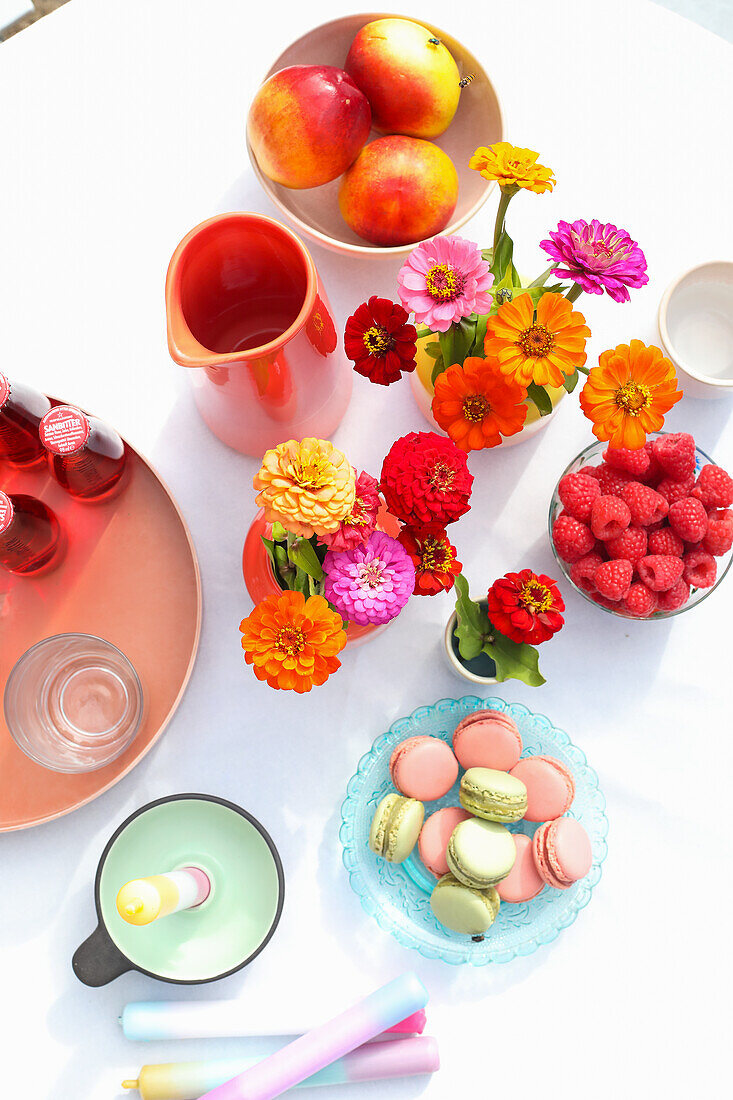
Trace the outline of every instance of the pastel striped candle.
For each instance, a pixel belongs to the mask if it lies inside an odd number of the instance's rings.
[[[439,1054],[436,1040],[430,1037],[414,1037],[388,1042],[368,1044],[357,1049],[303,1081],[300,1085],[307,1087],[349,1084],[359,1082],[432,1074],[439,1069]],[[143,1065],[137,1079],[123,1082],[123,1088],[139,1090],[141,1100],[193,1100],[246,1070],[258,1060],[239,1059]]]
[[[314,1029],[226,1083],[205,1093],[206,1100],[272,1100],[347,1054],[426,1005],[428,998],[427,991],[415,974],[408,972],[384,986],[328,1022]]]
[[[261,1005],[243,996],[240,1000],[204,1001],[199,1000],[132,1002],[124,1007],[119,1019],[126,1039],[137,1041],[162,1041],[186,1039],[246,1038],[272,1036],[298,1036],[309,1030],[310,1024],[291,1012],[285,1002],[277,1009],[277,1025],[272,1027],[263,1026]],[[420,1009],[384,1033],[400,1035],[422,1034],[426,1025],[426,1013]]]
[[[155,920],[179,911],[192,908],[203,903],[210,894],[211,882],[204,871],[196,867],[186,867],[170,872],[133,880],[122,886],[117,895],[116,904],[118,913],[127,923],[140,926],[149,924]]]

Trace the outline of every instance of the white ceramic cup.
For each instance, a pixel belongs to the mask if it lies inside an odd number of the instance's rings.
[[[677,369],[680,385],[688,396],[700,398],[719,398],[733,395],[733,263],[725,261],[707,263],[688,270],[669,285],[661,300],[658,315],[658,325],[663,349]]]

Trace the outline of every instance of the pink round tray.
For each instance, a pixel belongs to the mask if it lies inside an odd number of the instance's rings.
[[[113,786],[137,764],[162,733],[179,704],[193,668],[200,635],[202,608],[200,573],[189,529],[168,489],[148,463],[130,447],[129,480],[121,495],[101,504],[78,503],[57,485],[44,466],[27,472],[0,465],[0,486],[9,493],[25,492],[40,498],[57,513],[68,536],[64,562],[52,572],[36,579],[17,577],[0,568],[0,683],[3,687],[16,660],[32,645],[47,636],[71,631],[98,635],[112,642],[131,660],[143,684],[144,717],[133,743],[116,761],[97,771],[79,775],[55,773],[32,762],[14,743],[0,712],[0,832],[19,830],[57,818],[89,802]]]

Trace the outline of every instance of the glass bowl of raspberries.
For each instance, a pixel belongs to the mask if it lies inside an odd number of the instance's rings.
[[[578,592],[604,610],[627,618],[660,619],[684,612],[711,594],[730,568],[733,557],[733,478],[697,447],[690,433],[655,433],[640,450],[613,449],[604,443],[594,443],[577,456],[564,472],[553,494],[549,515],[550,541],[563,573]]]

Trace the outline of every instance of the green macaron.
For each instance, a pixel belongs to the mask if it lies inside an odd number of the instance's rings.
[[[379,804],[372,821],[369,839],[369,846],[374,853],[392,863],[401,863],[409,857],[417,842],[424,821],[424,807],[422,802],[393,793],[385,796]]]
[[[527,789],[522,781],[503,771],[484,768],[472,768],[466,771],[461,781],[459,799],[464,809],[480,818],[499,823],[509,823],[521,820],[527,809]]]
[[[510,873],[516,858],[516,850],[512,834],[502,825],[477,818],[470,818],[456,827],[450,839],[446,854],[449,869],[460,882],[472,888],[482,890],[499,882]]]
[[[475,936],[481,935],[489,929],[495,919],[500,907],[500,898],[494,886],[482,891],[465,886],[451,874],[447,874],[438,881],[431,895],[431,908],[438,921],[447,928],[455,932]]]

